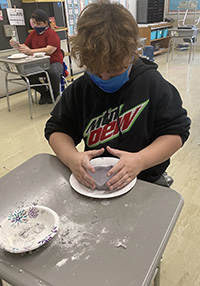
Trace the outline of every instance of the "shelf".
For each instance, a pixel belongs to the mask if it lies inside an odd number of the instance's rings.
[[[160,40],[171,38],[169,37],[171,36],[165,36],[167,37],[163,37],[151,40],[151,42],[161,41]]]
[[[138,24],[139,29],[142,28],[151,28],[149,29],[153,30],[161,28],[168,28],[173,26],[173,24],[169,22],[155,22],[157,23],[142,24]]]
[[[160,29],[171,28],[174,26],[172,25],[167,25],[165,26],[155,27],[151,27],[151,29],[152,31]]]
[[[151,30],[153,30],[165,28],[173,27],[173,24],[171,24],[168,22],[162,22],[158,23],[148,24],[151,28]]]
[[[57,32],[62,31],[67,31],[69,29],[66,27],[61,27],[57,28],[52,28],[53,30]]]
[[[164,52],[167,52],[168,50],[168,48],[163,48],[162,50],[162,48],[159,50],[154,52],[154,55],[156,55],[160,54]]]
[[[144,37],[146,38],[146,42],[145,45],[154,45],[156,46],[157,44],[160,45],[160,49],[154,52],[154,55],[160,54],[167,51],[168,49],[168,45],[171,38],[169,35],[165,37],[158,38],[151,40],[151,32],[157,30],[162,30],[170,28],[174,27],[173,26],[173,24],[168,22],[162,22],[158,23],[154,23],[143,25],[139,25],[139,33],[140,37]]]

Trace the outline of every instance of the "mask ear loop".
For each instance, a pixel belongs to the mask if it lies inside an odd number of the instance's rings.
[[[120,140],[123,140],[124,139],[123,134],[121,130],[119,116],[120,118],[120,116],[119,112],[120,114],[119,108],[120,110],[120,104],[121,98],[124,92],[124,89],[123,89],[120,95],[117,109],[117,123],[119,132],[119,136]],[[128,69],[129,73],[129,75],[132,67],[132,66],[134,58],[134,56],[133,54],[131,61],[131,62]]]
[[[119,138],[120,140],[124,140],[123,134],[121,130],[120,123],[120,118],[119,120],[120,114],[120,109],[119,111],[120,107],[120,104],[121,98],[124,92],[124,89],[123,89],[119,97],[119,99],[117,109],[117,122],[119,133]],[[132,66],[132,62],[134,58],[134,57],[133,55],[131,62],[131,63],[128,69],[129,70],[131,71]],[[107,116],[107,118],[106,121],[108,118]],[[107,122],[106,124],[108,124]]]
[[[117,109],[117,122],[119,133],[119,138],[120,140],[124,140],[123,134],[121,130],[120,123],[120,103],[122,96],[124,93],[124,89],[123,89],[119,97],[119,99]]]
[[[119,139],[122,140],[124,139],[123,134],[121,130],[119,116],[119,107],[118,105],[117,114],[118,112],[117,117],[117,122],[119,133]]]

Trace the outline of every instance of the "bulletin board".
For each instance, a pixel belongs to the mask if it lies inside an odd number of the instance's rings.
[[[169,13],[173,14],[177,13],[177,11],[179,4],[180,0],[168,0],[168,6],[167,4],[168,8],[168,13],[171,14]],[[200,9],[200,0],[198,0],[198,3],[196,11],[199,11]],[[189,3],[189,0],[186,1]]]
[[[3,18],[4,19],[0,20],[0,38],[1,42],[0,47],[0,51],[3,50],[5,50],[12,49],[9,42],[11,38],[10,37],[6,37],[4,31],[4,25],[8,25],[10,24],[9,21],[6,8],[13,8],[14,6],[18,8],[23,9],[22,2],[21,0],[12,0],[11,5],[3,7],[1,4],[1,9]],[[27,36],[28,35],[26,26],[24,25],[15,26],[17,27],[17,33],[19,37],[20,42],[22,42],[23,43]],[[6,1],[2,0],[4,1],[0,1],[0,3],[6,3]]]
[[[0,40],[1,38],[0,50],[4,50],[9,49],[11,48],[9,42],[10,38],[5,37],[4,30],[4,25],[9,25],[8,16],[7,18],[7,13],[6,9],[1,9],[2,19],[1,17],[0,24]]]
[[[67,17],[68,34],[70,35],[74,35],[76,32],[76,24],[80,13],[84,7],[91,3],[96,2],[96,0],[65,0],[66,13]],[[117,0],[113,1],[110,2],[118,2],[128,9],[128,0]]]

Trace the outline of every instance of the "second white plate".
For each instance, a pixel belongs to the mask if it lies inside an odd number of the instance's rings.
[[[22,59],[27,57],[28,56],[22,53],[18,54],[14,54],[10,56],[8,56],[8,59]]]
[[[134,179],[127,185],[123,188],[119,190],[115,190],[111,191],[107,190],[97,190],[99,189],[92,190],[92,189],[85,186],[78,181],[73,174],[71,174],[70,179],[70,183],[73,189],[79,193],[88,197],[105,199],[120,196],[128,192],[135,184],[137,180],[136,178]],[[94,167],[99,166],[108,166],[113,165],[113,166],[117,163],[119,159],[110,157],[99,157],[101,158],[97,158],[90,161],[92,166]]]
[[[41,246],[46,243],[54,237],[58,230],[59,226],[59,217],[56,212],[49,208],[44,206],[32,206],[17,210],[13,213],[8,216],[0,225],[0,247],[5,250],[12,253],[21,253],[33,250]]]
[[[47,54],[44,52],[37,52],[39,53],[34,53],[33,56],[36,57],[40,57],[38,58],[43,57]]]

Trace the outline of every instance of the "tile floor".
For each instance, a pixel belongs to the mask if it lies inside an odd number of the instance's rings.
[[[195,60],[189,64],[187,63],[188,55],[188,51],[175,52],[174,59],[166,63],[166,53],[155,57],[155,62],[159,64],[159,70],[165,78],[175,85],[180,92],[185,106],[192,120],[191,134],[189,139],[181,150],[180,150],[173,156],[171,165],[168,169],[168,173],[174,178],[173,190],[174,189],[181,193],[185,201],[184,207],[172,235],[164,253],[161,272],[161,286],[200,286],[200,254],[199,250],[200,246],[200,173],[199,169],[200,163],[200,70],[200,50],[196,50]],[[7,112],[6,98],[0,99],[0,132],[1,136],[0,145],[0,176],[2,176],[35,154],[44,152],[53,153],[43,135],[43,129],[46,121],[52,108],[52,105],[39,106],[34,105],[33,110],[34,120],[29,120],[29,113],[27,91],[22,93],[14,95],[10,98],[12,112]]]

